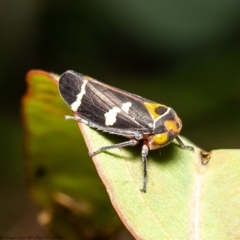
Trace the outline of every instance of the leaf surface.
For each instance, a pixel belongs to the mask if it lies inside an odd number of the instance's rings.
[[[148,171],[149,177],[147,185],[147,193],[144,193],[139,190],[142,186],[142,179],[141,146],[121,149],[113,149],[96,155],[93,159],[99,174],[106,187],[113,205],[126,226],[136,239],[148,239],[152,240],[163,239],[197,239],[201,240],[224,239],[240,239],[240,233],[239,227],[240,221],[240,150],[215,150],[210,153],[210,161],[205,165],[201,164],[203,160],[200,148],[195,147],[194,151],[186,150],[179,147],[177,143],[173,142],[170,145],[159,150],[150,151],[148,158]],[[90,151],[93,151],[102,146],[107,146],[122,140],[119,138],[110,138],[86,126],[79,124],[84,137]],[[194,145],[184,138],[185,144]]]
[[[27,181],[31,194],[37,203],[43,207],[44,211],[39,218],[41,223],[48,226],[56,235],[65,236],[65,239],[90,239],[96,235],[108,237],[120,228],[121,224],[114,210],[111,205],[103,185],[100,180],[89,156],[88,157],[87,149],[75,121],[64,121],[64,116],[73,114],[60,97],[57,86],[59,76],[39,70],[32,70],[27,75],[27,92],[23,98],[22,103],[22,109],[25,131],[25,165]],[[91,232],[90,237],[88,232]]]
[[[160,150],[149,151],[148,160],[148,174],[147,193],[141,192],[143,172],[141,158],[141,143],[137,146],[108,150],[93,157],[93,161],[110,197],[112,204],[125,225],[136,239],[194,239],[198,240],[223,239],[240,239],[240,226],[240,182],[239,178],[240,166],[240,150],[215,150],[211,152],[208,165],[202,165],[202,156],[199,148],[195,147],[194,151],[181,149],[175,141]],[[59,96],[56,85],[48,86],[50,76],[35,72],[29,79],[35,83],[23,101],[26,106],[24,115],[28,117],[25,121],[29,134],[28,140],[29,148],[27,165],[28,173],[28,181],[35,199],[43,206],[51,209],[57,192],[63,193],[81,203],[88,210],[83,215],[88,217],[89,226],[103,226],[108,222],[115,223],[114,215],[109,208],[105,191],[99,181],[91,162],[83,145],[83,141],[77,127],[77,123],[73,121],[66,122],[62,120],[63,115],[71,115],[71,112]],[[124,138],[97,131],[79,123],[81,131],[90,152],[94,151],[100,147],[126,141]],[[185,144],[194,145],[184,138],[183,138]],[[70,208],[75,210],[72,203]],[[40,94],[32,93],[35,91]]]

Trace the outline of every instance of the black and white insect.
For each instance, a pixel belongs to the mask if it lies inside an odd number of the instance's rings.
[[[182,128],[182,123],[180,119],[172,108],[166,106],[136,95],[108,85],[82,74],[72,71],[66,71],[61,76],[59,80],[59,91],[64,101],[68,104],[72,111],[76,113],[79,117],[66,116],[66,119],[73,119],[88,125],[92,128],[113,134],[124,136],[130,140],[108,146],[104,146],[88,154],[92,157],[101,152],[110,149],[136,145],[141,141],[143,142],[141,154],[143,165],[143,186],[141,191],[146,192],[146,186],[148,174],[147,171],[147,157],[149,150],[153,150],[164,146],[170,143],[173,139],[177,140],[181,148],[193,150],[193,146],[186,146],[178,136]]]

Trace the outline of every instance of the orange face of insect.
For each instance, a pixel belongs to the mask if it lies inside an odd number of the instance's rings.
[[[154,134],[149,136],[148,139],[148,145],[150,150],[153,150],[159,148],[168,144],[177,136],[178,136],[181,130],[182,126],[182,122],[173,109],[169,108],[167,112],[163,115],[158,118],[155,123],[155,129]]]

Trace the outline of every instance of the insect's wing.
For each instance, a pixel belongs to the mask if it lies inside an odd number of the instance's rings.
[[[59,90],[62,97],[74,112],[93,126],[108,132],[114,132],[116,128],[119,135],[119,128],[123,131],[136,131],[145,133],[149,128],[149,123],[151,124],[153,120],[144,104],[145,102],[155,103],[144,98],[110,86],[84,75],[72,71],[68,71],[63,73],[59,81]]]

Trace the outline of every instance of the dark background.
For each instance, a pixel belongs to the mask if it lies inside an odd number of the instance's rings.
[[[110,84],[119,87],[150,99],[173,107],[183,121],[184,128],[182,134],[195,143],[206,150],[222,148],[239,148],[240,132],[239,124],[240,120],[240,33],[239,29],[240,17],[240,0],[200,1],[145,1],[123,0],[119,1],[99,0],[52,1],[42,0],[0,0],[0,70],[1,74],[0,85],[0,121],[1,125],[0,196],[0,235],[18,233],[20,227],[34,219],[36,211],[27,196],[24,180],[22,146],[23,131],[21,123],[20,108],[21,98],[26,90],[25,77],[26,72],[31,69],[40,69],[60,74],[68,69],[72,69]]]

